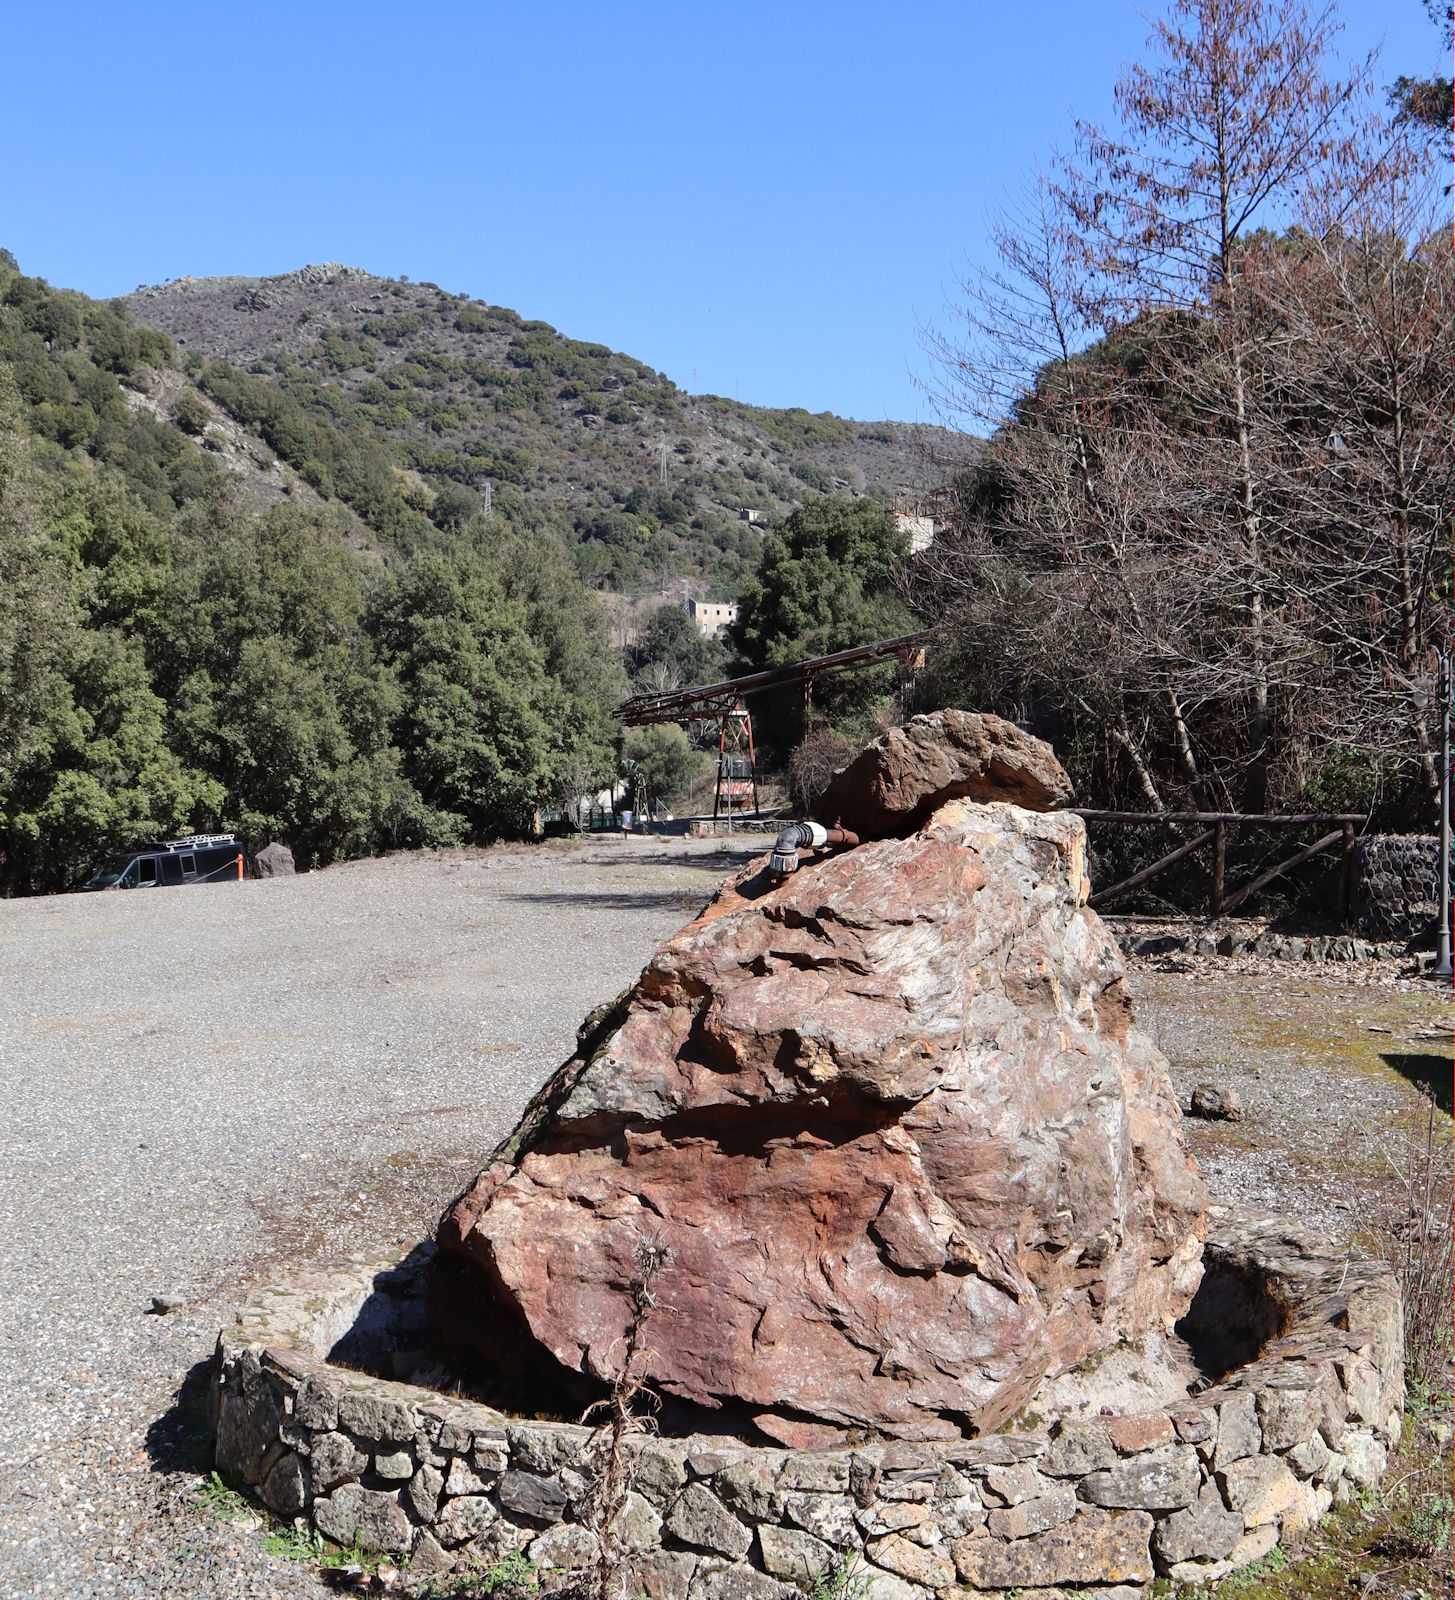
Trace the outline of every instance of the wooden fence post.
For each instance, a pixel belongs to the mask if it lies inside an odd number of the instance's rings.
[[[1220,820],[1214,826],[1212,876],[1210,893],[1209,914],[1212,919],[1221,915],[1224,894],[1226,850],[1226,824]]]
[[[1344,822],[1342,830],[1341,870],[1339,904],[1341,924],[1347,928],[1350,920],[1353,892],[1355,834],[1354,823]]]

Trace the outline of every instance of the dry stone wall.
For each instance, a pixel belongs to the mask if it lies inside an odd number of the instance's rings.
[[[1377,1481],[1399,1433],[1403,1390],[1401,1307],[1389,1269],[1325,1257],[1281,1222],[1216,1213],[1207,1245],[1209,1283],[1235,1287],[1215,1326],[1233,1327],[1239,1303],[1276,1308],[1281,1327],[1254,1360],[1182,1403],[1152,1414],[1041,1424],[984,1438],[935,1443],[869,1442],[813,1452],[754,1447],[719,1438],[632,1438],[633,1488],[613,1529],[630,1593],[658,1600],[786,1600],[852,1554],[871,1600],[1019,1591],[1020,1600],[1053,1600],[1066,1589],[1092,1588],[1104,1600],[1144,1596],[1155,1576],[1208,1582],[1266,1555],[1281,1538],[1309,1526],[1337,1499]],[[515,1419],[484,1405],[331,1365],[325,1358],[366,1310],[379,1329],[391,1304],[403,1328],[415,1323],[418,1278],[362,1262],[337,1275],[300,1278],[265,1295],[220,1337],[211,1403],[218,1469],[250,1488],[280,1517],[301,1519],[329,1538],[409,1558],[412,1573],[437,1573],[522,1550],[540,1569],[577,1569],[594,1559],[595,1537],[584,1525],[595,1435],[582,1425]]]

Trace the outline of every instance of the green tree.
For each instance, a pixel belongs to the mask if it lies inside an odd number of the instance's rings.
[[[543,651],[528,631],[524,607],[510,600],[495,573],[477,556],[451,560],[430,553],[412,560],[379,596],[373,624],[385,658],[397,674],[403,699],[396,729],[405,772],[430,810],[430,842],[455,843],[518,834],[528,829],[534,809],[552,790],[554,741],[551,717],[555,699],[548,684]]]
[[[641,631],[637,643],[628,649],[628,662],[636,685],[643,690],[664,691],[679,687],[709,683],[724,675],[726,663],[722,646],[715,640],[704,638],[682,607],[666,603],[654,611]]]
[[[743,590],[738,621],[729,633],[733,642],[753,667],[775,667],[909,632],[916,623],[891,585],[891,573],[906,551],[906,541],[886,509],[867,499],[810,499],[766,537],[756,571]],[[829,720],[859,732],[893,685],[887,669],[876,669],[825,681],[815,692],[815,709]],[[764,697],[763,724],[770,738],[785,749],[802,738],[802,711],[799,691]]]
[[[675,724],[653,724],[627,730],[622,742],[622,772],[631,785],[637,803],[650,811],[660,806],[681,790],[711,762],[703,752],[692,750],[684,730]]]

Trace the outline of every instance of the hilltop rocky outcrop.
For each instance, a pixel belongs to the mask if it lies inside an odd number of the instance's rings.
[[[1070,790],[1048,747],[1002,724],[961,713],[935,727],[915,726],[874,756],[880,825],[892,827],[894,792],[904,832],[806,863],[781,882],[755,862],[654,956],[634,987],[584,1029],[579,1050],[547,1084],[513,1135],[442,1218],[432,1295],[437,1326],[445,1337],[525,1385],[611,1379],[619,1371],[643,1241],[666,1247],[644,1357],[646,1378],[666,1395],[737,1418],[788,1444],[815,1443],[858,1429],[918,1439],[995,1429],[1024,1406],[1045,1377],[1180,1317],[1198,1283],[1206,1197],[1185,1149],[1164,1059],[1134,1029],[1118,950],[1087,902],[1083,823],[993,798],[996,790],[1051,805]],[[925,788],[908,780],[913,765],[938,789],[947,770],[978,766],[979,795],[950,797],[921,819]]]

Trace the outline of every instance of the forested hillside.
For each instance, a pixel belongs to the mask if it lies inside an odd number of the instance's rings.
[[[748,506],[772,520],[815,488],[866,487],[880,505],[928,480],[924,442],[893,428],[688,397],[641,364],[493,307],[346,269],[310,269],[278,279],[183,283],[131,297],[131,306],[99,303],[28,277],[0,255],[0,829],[0,891],[64,887],[104,851],[180,830],[218,827],[287,840],[308,863],[392,847],[479,841],[523,832],[536,812],[631,770],[650,771],[658,789],[684,768],[686,750],[623,750],[609,713],[633,673],[720,671],[723,654],[683,635],[680,613],[659,612],[625,656],[613,649],[596,587],[654,594],[672,579],[733,594],[760,557],[765,533],[738,516]]]
[[[625,685],[597,603],[581,584],[563,544],[511,507],[438,526],[411,485],[366,438],[310,418],[316,491],[279,466],[269,446],[189,384],[167,335],[134,324],[123,309],[50,288],[0,256],[0,837],[0,890],[62,888],[104,850],[191,828],[237,827],[255,841],[282,836],[312,862],[389,847],[483,839],[521,831],[538,804],[614,769],[614,731],[608,712]]]
[[[687,395],[663,374],[607,347],[563,336],[547,324],[431,286],[385,279],[331,264],[264,279],[185,279],[138,291],[123,301],[136,319],[167,331],[181,351],[181,363],[205,394],[236,421],[257,432],[306,483],[344,501],[397,538],[411,537],[415,520],[389,500],[400,497],[443,527],[468,519],[486,494],[561,536],[588,584],[651,593],[671,579],[693,576],[719,596],[733,596],[757,557],[762,535],[740,515],[750,509],[774,521],[811,493],[864,492],[884,503],[930,488],[973,453],[973,442],[942,429],[754,407],[720,397]],[[339,462],[317,436],[346,442],[348,460]]]

